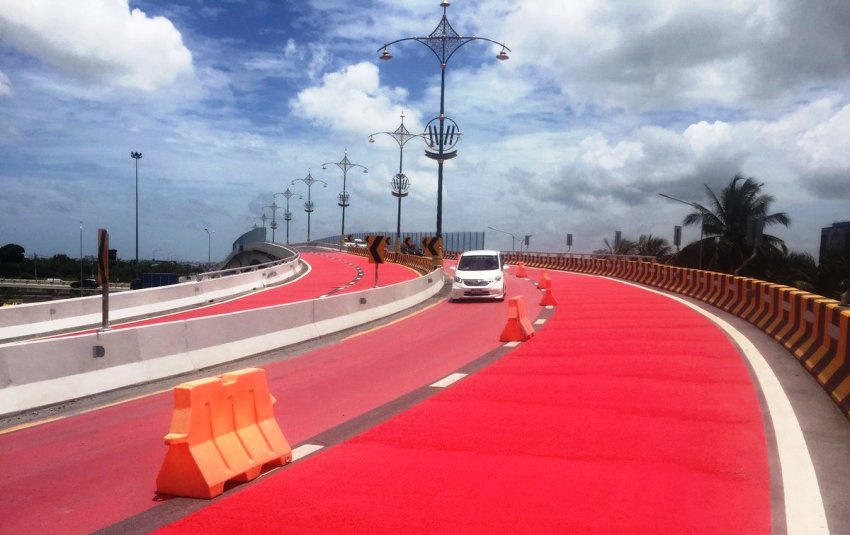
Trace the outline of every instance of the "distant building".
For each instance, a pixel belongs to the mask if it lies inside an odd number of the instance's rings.
[[[838,222],[829,227],[822,228],[819,255],[819,262],[823,262],[824,258],[828,256],[837,255],[850,259],[850,221],[845,222]]]

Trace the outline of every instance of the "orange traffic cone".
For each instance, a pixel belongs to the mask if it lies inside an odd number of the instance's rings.
[[[516,274],[517,277],[523,278],[527,277],[527,273],[525,269],[525,265],[524,261],[519,261],[518,264]]]
[[[548,289],[544,289],[542,298],[540,302],[539,301],[539,306],[557,306],[557,303],[553,295],[551,290],[547,288]]]
[[[507,323],[500,336],[500,341],[504,342],[519,341],[526,341],[534,335],[534,329],[526,314],[523,296],[509,298],[508,318]]]
[[[540,280],[538,284],[538,288],[542,290],[551,288],[551,279],[546,268],[542,268],[541,273]]]

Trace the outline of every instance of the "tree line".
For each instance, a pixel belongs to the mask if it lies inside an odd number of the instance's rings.
[[[761,222],[766,229],[777,225],[787,227],[791,224],[790,217],[783,212],[769,212],[775,197],[764,192],[764,184],[751,177],[735,175],[718,195],[710,187],[705,186],[709,200],[708,204],[692,203],[694,211],[686,215],[682,225],[702,227],[702,238],[686,245],[676,252],[667,240],[650,234],[640,235],[637,240],[623,239],[614,244],[604,239],[605,248],[594,252],[613,254],[651,256],[666,264],[740,275],[790,286],[838,300],[850,287],[850,258],[839,253],[825,254],[819,265],[810,254],[789,251],[783,240],[767,232],[762,232],[760,241],[752,242],[759,233],[753,231],[755,222]]]

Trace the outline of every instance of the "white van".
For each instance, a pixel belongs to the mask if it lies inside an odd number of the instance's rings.
[[[504,263],[499,251],[487,250],[465,251],[459,258],[457,266],[452,268],[455,272],[450,296],[450,300],[471,299],[476,299],[480,298],[487,299],[503,300],[506,294],[506,288],[504,271],[509,268]]]

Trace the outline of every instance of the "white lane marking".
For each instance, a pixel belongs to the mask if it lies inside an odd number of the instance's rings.
[[[304,444],[297,447],[292,450],[292,460],[293,462],[303,458],[324,448],[324,446],[311,444]]]
[[[548,305],[544,308],[548,310],[553,310],[555,307],[552,305]]]
[[[706,317],[726,332],[738,345],[753,369],[764,396],[775,433],[779,458],[785,503],[787,535],[829,534],[823,501],[812,460],[801,428],[792,406],[779,381],[763,356],[749,339],[725,320],[685,300],[659,291],[616,279],[608,279],[662,295],[681,303]]]
[[[517,347],[522,343],[518,341],[511,341],[513,342],[508,342],[503,345],[506,347],[513,348],[516,347]]]
[[[462,379],[468,375],[464,373],[454,373],[430,385],[430,387],[440,388],[444,388],[449,386]]]
[[[541,325],[545,324],[547,320],[540,318],[542,319],[537,319],[534,323],[534,325]]]

